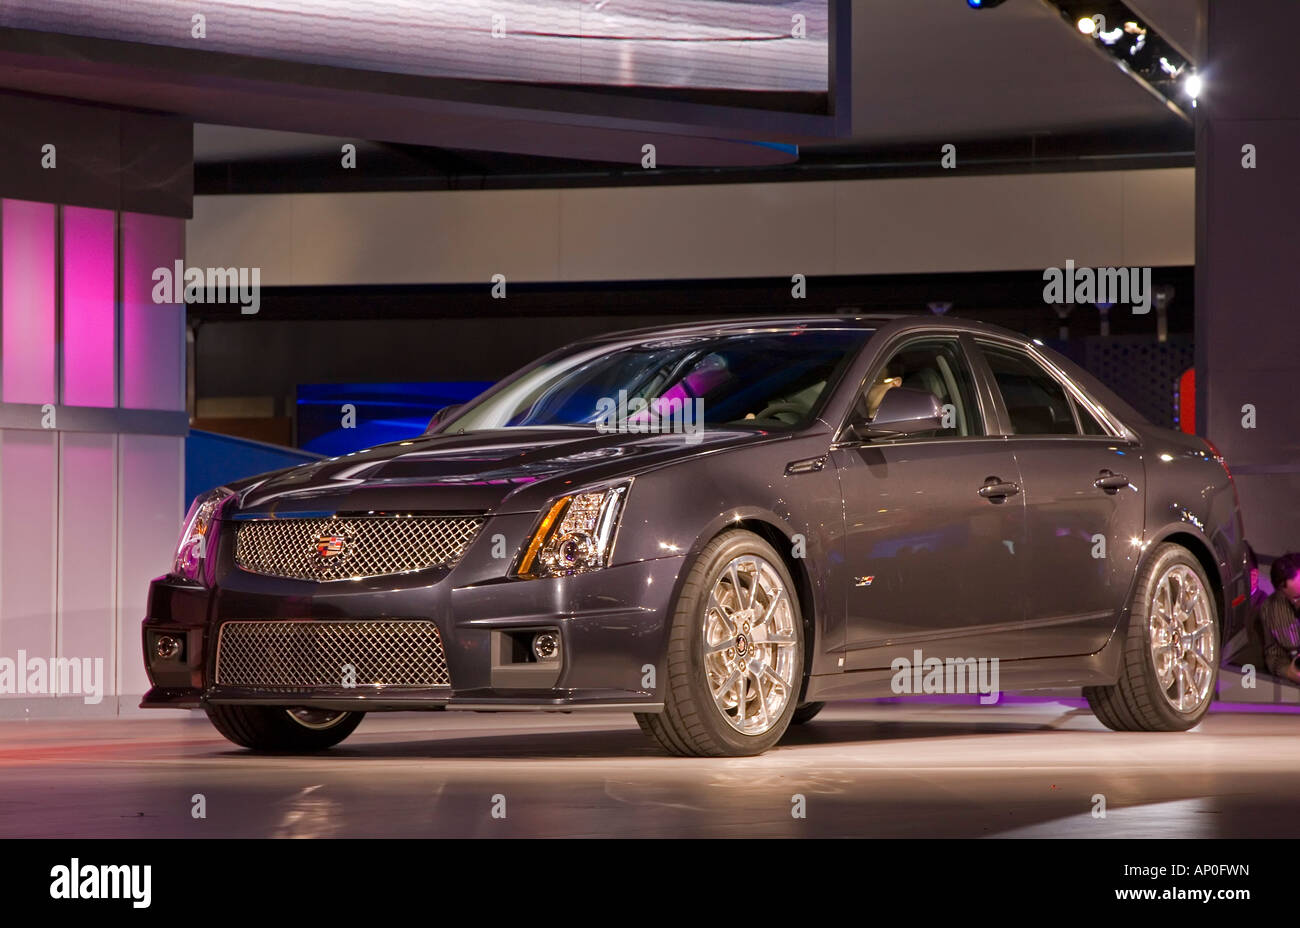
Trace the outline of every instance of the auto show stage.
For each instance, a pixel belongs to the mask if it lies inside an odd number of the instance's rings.
[[[452,712],[369,716],[345,744],[313,757],[255,755],[229,745],[204,718],[0,722],[0,836],[9,837],[910,837],[1300,837],[1300,796],[1294,785],[1300,763],[1300,707],[1216,705],[1204,722],[1190,733],[1118,733],[1105,730],[1080,700],[1040,701],[1014,696],[998,706],[864,701],[832,704],[765,756],[729,759],[669,758],[646,740],[628,713],[546,714]]]

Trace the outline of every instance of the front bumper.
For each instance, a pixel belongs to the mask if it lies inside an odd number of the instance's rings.
[[[265,577],[231,569],[211,588],[165,576],[152,582],[143,633],[144,659],[152,687],[140,705],[144,708],[201,707],[204,703],[307,706],[356,711],[455,709],[478,710],[559,710],[612,708],[651,712],[663,709],[657,683],[661,680],[674,590],[685,558],[670,556],[562,578],[532,580],[490,579],[455,588],[456,569],[353,582],[319,584]],[[217,685],[216,650],[221,625],[233,621],[336,622],[365,623],[398,619],[431,621],[438,627],[451,685],[423,687],[367,686],[264,687]],[[558,657],[552,662],[534,662],[520,645],[540,630],[556,631],[561,639]],[[160,635],[183,642],[177,657],[159,658],[155,646]]]

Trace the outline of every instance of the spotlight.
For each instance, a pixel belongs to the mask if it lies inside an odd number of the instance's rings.
[[[1184,55],[1129,9],[1134,0],[1045,0],[1046,5],[1056,9],[1063,24],[1095,43],[1096,48],[1109,54],[1125,73],[1165,100],[1168,105],[1188,118],[1202,89],[1198,84],[1186,82],[1194,68]]]
[[[1184,83],[1184,89],[1188,96],[1194,101],[1196,101],[1203,89],[1203,80],[1198,74],[1192,73],[1185,78]]]
[[[1000,5],[1006,0],[967,0],[967,5],[972,9],[980,10],[985,9],[989,9]]]

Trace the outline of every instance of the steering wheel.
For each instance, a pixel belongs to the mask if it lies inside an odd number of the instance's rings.
[[[767,406],[756,415],[755,419],[770,419],[775,418],[784,413],[794,415],[794,422],[798,422],[806,415],[807,410],[802,404],[795,402],[776,402]]]

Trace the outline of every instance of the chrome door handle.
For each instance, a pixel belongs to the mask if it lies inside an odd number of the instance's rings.
[[[1108,469],[1102,469],[1099,476],[1093,483],[1094,487],[1101,489],[1109,494],[1113,495],[1119,490],[1129,485],[1129,481],[1125,474],[1115,474]]]
[[[997,477],[988,477],[983,486],[977,490],[978,495],[995,503],[1005,502],[1006,497],[1020,493],[1020,488],[1015,482],[1005,482]]]

